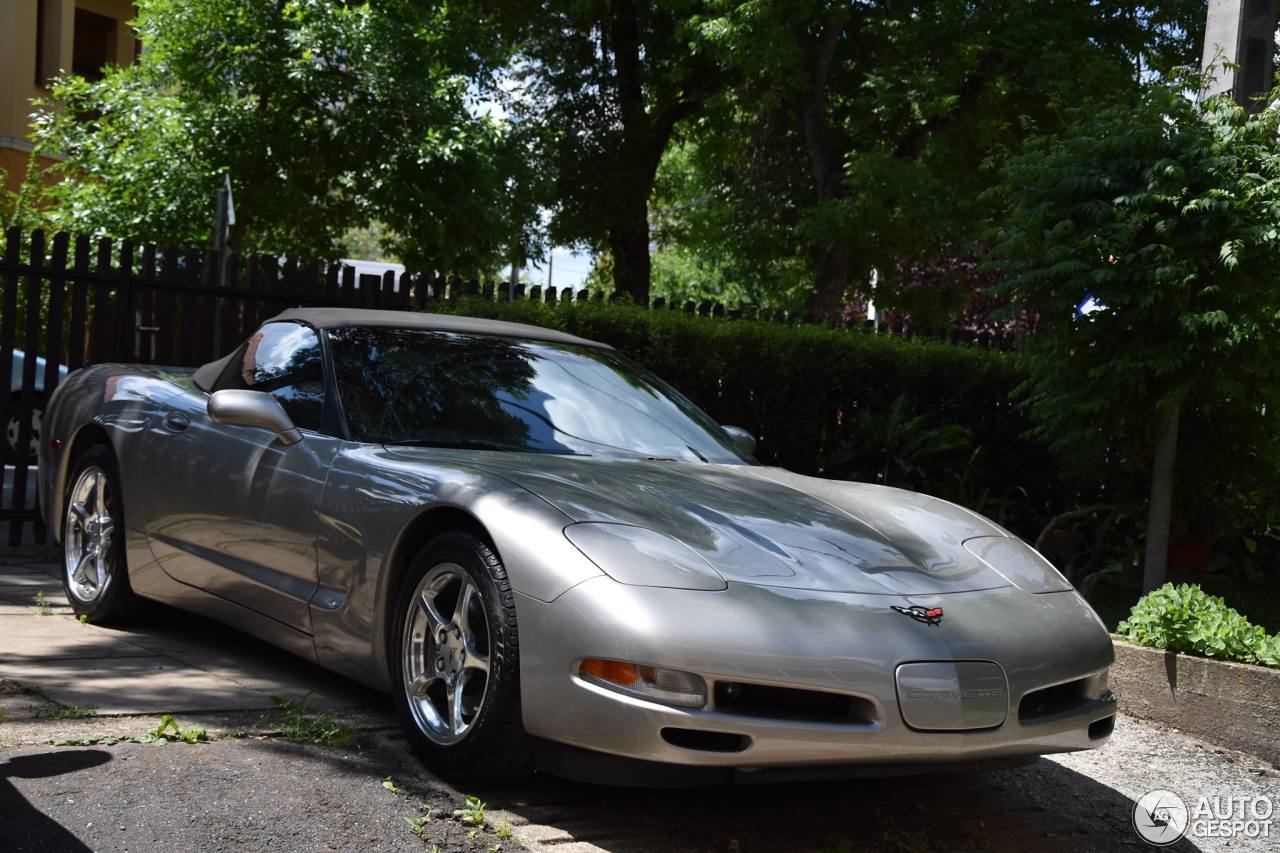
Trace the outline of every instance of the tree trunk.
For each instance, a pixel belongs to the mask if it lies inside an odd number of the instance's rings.
[[[1169,538],[1174,486],[1174,476],[1181,404],[1177,403],[1161,414],[1154,454],[1150,491],[1142,589],[1144,593],[1163,585],[1167,579]]]
[[[647,205],[642,200],[639,204],[631,203],[628,211],[619,211],[619,221],[609,235],[609,244],[613,261],[613,281],[616,289],[629,295],[639,305],[647,306],[649,299],[651,264],[649,249],[649,228],[647,216]]]
[[[812,55],[809,73],[809,85],[803,96],[801,110],[816,204],[848,194],[840,160],[831,147],[827,126],[826,102],[827,84],[836,49],[848,18],[848,10],[838,3],[830,14],[816,43],[810,42],[808,33],[800,29],[795,34],[797,45],[801,50]],[[816,264],[814,290],[810,297],[806,314],[809,321],[820,321],[828,319],[841,308],[853,265],[852,251],[846,246],[834,244],[823,248]]]
[[[853,262],[853,254],[847,246],[835,245],[827,248],[820,259],[815,280],[815,287],[810,299],[806,313],[806,319],[810,322],[823,322],[832,319],[842,307],[850,279]]]

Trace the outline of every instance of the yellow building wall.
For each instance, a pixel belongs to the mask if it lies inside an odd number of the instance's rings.
[[[0,0],[0,166],[7,174],[6,185],[14,191],[20,184],[26,169],[32,99],[48,96],[48,91],[37,83],[37,6],[45,3],[45,43],[56,57],[56,69],[70,70],[72,64],[75,10],[78,7],[119,21],[115,29],[115,61],[122,65],[130,64],[134,57],[134,41],[131,29],[127,25],[137,15],[133,0]]]

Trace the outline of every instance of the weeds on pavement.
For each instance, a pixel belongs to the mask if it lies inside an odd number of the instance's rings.
[[[302,701],[297,702],[281,697],[272,695],[272,700],[282,718],[280,725],[281,734],[288,740],[301,743],[312,743],[330,747],[349,748],[355,746],[359,740],[359,733],[349,726],[332,718],[328,714],[314,712]],[[265,714],[263,720],[268,720]]]
[[[454,810],[453,814],[460,819],[463,824],[474,826],[482,826],[484,822],[486,804],[475,796],[468,796],[464,806]]]
[[[52,608],[50,603],[45,596],[43,591],[37,591],[35,595],[37,616],[48,616],[52,615]]]
[[[202,743],[209,740],[205,729],[194,726],[186,729],[182,729],[171,714],[165,714],[155,729],[136,736],[102,735],[62,738],[49,741],[53,746],[87,746],[96,745],[111,746],[121,742],[162,746],[172,742],[180,742],[189,744]]]
[[[35,708],[35,717],[40,718],[61,720],[82,719],[97,716],[97,710],[91,707],[78,705],[60,706],[48,708]]]

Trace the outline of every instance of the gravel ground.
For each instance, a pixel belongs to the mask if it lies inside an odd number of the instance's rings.
[[[0,749],[0,851],[50,853],[63,850],[136,851],[198,850],[219,851],[431,850],[450,851],[533,849],[571,853],[583,851],[832,851],[890,850],[1101,851],[1144,847],[1129,825],[1133,799],[1152,788],[1169,788],[1190,799],[1204,794],[1267,795],[1280,800],[1280,774],[1267,764],[1122,716],[1112,741],[1101,751],[1043,759],[1031,766],[994,774],[657,792],[593,787],[537,776],[517,787],[457,790],[431,777],[410,755],[397,731],[381,727],[366,731],[361,749],[346,750],[289,743],[276,736],[221,737],[200,745],[56,747],[31,743]],[[489,803],[486,829],[474,835],[450,814],[472,793]],[[1273,841],[1184,841],[1171,850],[1275,850]],[[404,822],[428,810],[431,816],[420,839]],[[402,793],[391,793],[381,783],[390,774]],[[501,839],[503,824],[511,824],[515,837]],[[79,722],[101,728],[102,720]]]

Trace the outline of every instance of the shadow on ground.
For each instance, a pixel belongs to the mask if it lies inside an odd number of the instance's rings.
[[[26,799],[13,784],[14,779],[52,779],[105,764],[113,760],[110,752],[98,749],[62,750],[12,756],[0,762],[0,838],[10,850],[26,849],[54,853],[91,850],[79,838]]]

